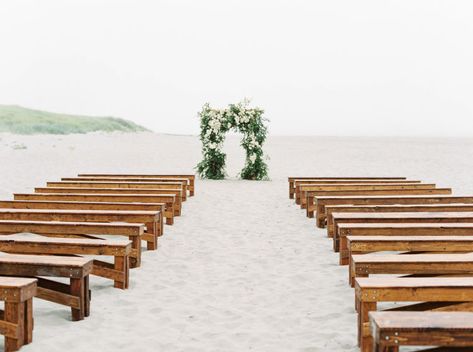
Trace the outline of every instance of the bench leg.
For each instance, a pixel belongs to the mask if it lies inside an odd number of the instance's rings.
[[[114,283],[114,287],[117,288],[123,289],[127,289],[129,284],[128,279],[129,275],[128,264],[129,260],[128,256],[116,256],[114,259],[114,268],[115,270],[120,272],[123,274],[121,278],[121,280],[115,280]]]
[[[12,351],[16,351],[22,347],[24,339],[24,303],[9,302],[5,302],[4,318],[6,322],[12,323],[18,326],[18,334],[16,338],[10,337],[5,337],[5,351],[8,352]]]
[[[132,268],[136,268],[140,266],[141,264],[141,240],[140,236],[129,236],[129,239],[132,243],[132,247],[135,251],[137,255],[130,257],[130,267]]]
[[[150,250],[156,250],[158,247],[158,225],[156,222],[152,222],[150,223],[146,223],[146,227],[147,231],[148,234],[153,236],[153,241],[147,241],[147,249]]]
[[[24,343],[25,345],[31,343],[33,339],[33,328],[34,324],[33,317],[33,299],[29,299],[24,302],[25,317],[24,322]]]
[[[194,196],[195,194],[195,184],[194,180],[190,180],[189,183],[190,196]]]
[[[89,285],[89,275],[88,275],[83,278],[84,296],[84,313],[85,317],[88,317],[90,314],[90,303],[91,299]]]
[[[377,306],[376,302],[365,302],[361,301],[359,305],[358,320],[358,335],[360,350],[362,352],[369,352],[370,349],[373,343],[372,338],[368,330],[369,316],[369,312],[377,310]]]
[[[72,318],[73,322],[74,321],[84,320],[85,301],[84,280],[81,278],[70,278],[70,294],[74,296],[79,298],[79,308],[71,308]]]
[[[165,213],[166,223],[168,225],[173,225],[174,223],[174,208],[173,206],[169,206],[167,205],[165,210],[166,214]]]

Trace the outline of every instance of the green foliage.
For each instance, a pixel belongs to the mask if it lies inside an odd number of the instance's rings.
[[[147,131],[147,129],[132,122],[123,119],[111,117],[93,117],[53,113],[23,108],[18,106],[0,105],[0,132],[5,132],[28,135],[33,134],[60,134],[85,133],[99,131],[111,132],[115,131],[132,132]]]
[[[267,128],[264,122],[267,121],[263,116],[264,110],[257,108],[248,108],[249,101],[245,100],[237,104],[230,104],[226,110],[212,109],[209,104],[205,104],[199,114],[201,131],[200,138],[203,144],[202,148],[203,160],[195,167],[202,178],[213,179],[223,179],[225,176],[225,164],[226,156],[222,151],[225,135],[230,129],[244,134],[241,142],[241,146],[245,149],[246,155],[245,165],[240,174],[242,179],[253,180],[262,180],[268,178],[268,170],[267,165],[264,160],[264,155],[262,147],[267,135]]]

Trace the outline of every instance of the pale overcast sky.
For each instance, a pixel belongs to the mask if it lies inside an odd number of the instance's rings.
[[[260,0],[146,0],[0,0],[0,104],[13,104],[59,112],[96,115],[111,115],[127,118],[159,132],[197,134],[200,126],[195,114],[206,101],[220,107],[247,96],[265,110],[273,134],[343,135],[473,135],[473,0],[322,0]]]

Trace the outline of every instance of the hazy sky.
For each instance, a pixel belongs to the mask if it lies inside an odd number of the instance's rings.
[[[121,0],[0,0],[0,104],[15,104],[52,111],[96,115],[111,115],[127,118],[159,132],[197,134],[200,127],[196,114],[205,101],[220,107],[247,97],[266,110],[272,134],[364,135],[473,135],[473,1],[469,0],[328,0],[320,1],[235,0]]]

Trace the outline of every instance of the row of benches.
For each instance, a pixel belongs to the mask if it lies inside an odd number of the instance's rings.
[[[70,307],[73,321],[81,320],[90,315],[90,303],[89,274],[113,280],[115,288],[125,289],[129,287],[129,269],[141,266],[141,242],[145,240],[148,250],[157,250],[158,238],[164,234],[164,224],[173,225],[175,217],[182,215],[182,203],[195,194],[195,177],[191,175],[137,175],[115,174],[80,174],[73,178],[64,178],[56,182],[48,182],[45,187],[35,188],[35,192],[30,194],[14,194],[13,200],[0,201],[0,236],[0,248],[0,298],[5,304],[5,309],[0,314],[0,333],[5,336],[5,351],[15,351],[32,341],[33,320],[32,299],[36,297]],[[114,258],[113,263],[97,259],[90,259],[82,256],[110,256]],[[48,278],[55,277],[69,279],[69,285]],[[116,240],[117,236],[127,238],[123,240]],[[26,237],[18,233],[30,233]]]
[[[438,346],[427,351],[473,350],[473,196],[452,196],[450,188],[437,188],[432,184],[425,184],[417,180],[408,180],[403,177],[369,177],[347,178],[290,177],[289,182],[289,196],[305,209],[307,216],[316,218],[316,226],[322,228],[327,227],[327,236],[332,239],[334,252],[339,252],[340,265],[348,265],[348,282],[355,290],[355,309],[358,315],[358,342],[362,352],[381,351],[399,351],[400,346]],[[377,312],[377,305],[382,302],[397,302],[405,305]]]

